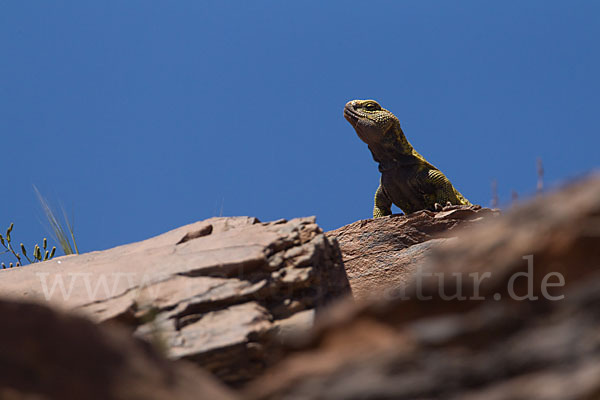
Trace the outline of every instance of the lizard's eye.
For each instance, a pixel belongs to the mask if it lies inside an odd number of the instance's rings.
[[[368,111],[376,111],[381,110],[380,106],[376,103],[368,103],[363,107]]]

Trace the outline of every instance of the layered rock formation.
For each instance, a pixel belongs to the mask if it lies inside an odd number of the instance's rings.
[[[395,295],[334,307],[310,340],[247,389],[246,398],[257,399],[477,399],[579,400],[600,398],[600,239],[600,177],[596,176],[549,196],[540,198],[476,228],[438,247],[429,261]]]
[[[382,292],[405,285],[422,265],[426,257],[434,247],[456,237],[458,229],[476,226],[488,219],[499,216],[499,211],[478,206],[450,206],[444,208],[442,212],[421,211],[408,215],[393,215],[375,219],[361,220],[326,233],[331,238],[335,238],[339,243],[345,266],[355,299],[360,300],[381,296]]]
[[[126,325],[138,336],[146,338],[164,349],[171,358],[189,360],[207,369],[229,384],[238,385],[259,374],[276,356],[282,333],[311,327],[315,311],[338,297],[349,294],[349,287],[337,245],[326,237],[311,218],[261,223],[254,218],[240,217],[236,218],[215,218],[180,228],[148,240],[104,251],[59,258],[17,269],[3,271],[0,276],[0,294],[14,298],[39,301],[82,314],[100,323],[119,322]]]
[[[598,175],[498,216],[496,211],[470,207],[450,207],[439,213],[424,212],[357,222],[324,235],[311,218],[261,223],[253,218],[216,218],[183,227],[149,240],[100,252],[59,258],[43,263],[0,272],[0,294],[20,301],[0,301],[0,399],[66,398],[147,399],[178,398],[251,399],[315,399],[586,400],[600,398],[600,181]],[[248,384],[237,392],[226,389],[195,366],[201,366],[232,387]],[[359,302],[349,298],[350,285]],[[342,262],[342,252],[350,280],[349,284]],[[23,304],[23,300],[40,302],[45,305]],[[65,312],[81,314],[97,324]],[[317,326],[307,334],[317,314]]]

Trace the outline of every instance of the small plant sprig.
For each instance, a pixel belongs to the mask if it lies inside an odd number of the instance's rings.
[[[30,263],[45,261],[54,257],[56,250],[54,245],[51,250],[47,250],[47,238],[43,239],[41,249],[38,244],[36,244],[32,255],[33,260],[28,256],[26,248],[23,243],[20,243],[20,253],[14,248],[11,234],[14,227],[14,223],[11,223],[4,236],[0,234],[0,244],[6,249],[0,253],[1,254],[10,253],[17,259],[16,263],[9,263],[8,268],[17,267],[24,265],[24,259]],[[2,269],[7,268],[3,261],[0,265]]]
[[[46,199],[40,192],[35,185],[33,187],[49,224],[50,228],[51,234],[58,243],[65,255],[75,254],[79,254],[79,252],[75,238],[73,225],[69,219],[65,210],[61,207],[65,224],[61,223],[60,219],[56,216],[57,214]],[[72,242],[69,240],[69,235]]]

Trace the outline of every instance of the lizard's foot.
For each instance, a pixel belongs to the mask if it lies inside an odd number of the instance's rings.
[[[443,210],[443,208],[441,204],[437,203],[435,203],[434,206],[434,211],[438,212]]]

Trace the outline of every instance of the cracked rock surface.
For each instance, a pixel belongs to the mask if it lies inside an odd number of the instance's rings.
[[[120,322],[129,327],[133,334],[165,348],[171,358],[189,360],[209,370],[223,381],[234,386],[242,384],[257,375],[277,357],[279,345],[288,333],[311,328],[316,312],[331,301],[351,293],[337,244],[322,233],[312,217],[262,223],[250,217],[210,218],[147,240],[118,247],[109,250],[59,258],[25,267],[0,272],[0,291],[4,296],[47,303],[53,306],[85,315],[100,323]]]
[[[381,296],[360,302],[342,303],[333,307],[317,326],[310,340],[295,348],[280,362],[246,388],[245,397],[256,400],[295,399],[367,399],[390,400],[437,399],[460,400],[600,400],[600,175],[596,174],[552,194],[541,196],[500,216],[464,232],[457,238],[435,248],[423,267],[422,281],[411,276],[402,292],[392,299]]]
[[[358,300],[362,300],[389,295],[388,291],[396,290],[400,286],[405,286],[423,264],[427,255],[437,246],[452,240],[457,236],[458,229],[475,227],[481,223],[499,216],[499,211],[495,209],[483,208],[479,206],[447,206],[440,213],[423,210],[407,215],[394,215],[373,219],[358,221],[326,233],[329,237],[338,240],[354,297]]]

